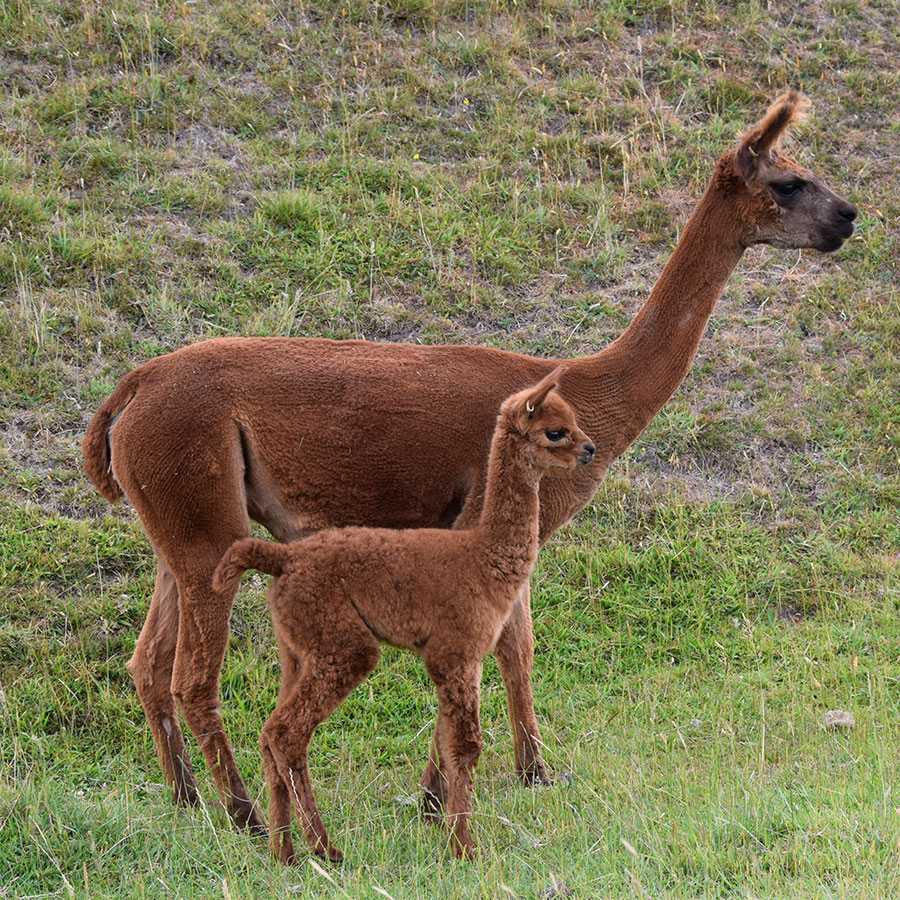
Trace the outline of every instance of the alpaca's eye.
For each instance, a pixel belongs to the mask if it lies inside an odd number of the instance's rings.
[[[567,433],[565,429],[558,430],[546,430],[545,435],[547,439],[553,442],[557,442],[561,440],[565,437]]]
[[[804,184],[802,181],[792,181],[783,183],[771,185],[773,189],[780,197],[787,198],[793,197],[795,195],[803,188]]]

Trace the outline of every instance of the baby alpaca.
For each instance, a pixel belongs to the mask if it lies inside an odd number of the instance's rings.
[[[232,544],[213,575],[216,590],[232,590],[246,568],[254,568],[277,576],[269,592],[269,604],[283,664],[283,679],[276,708],[262,731],[261,746],[270,794],[270,837],[273,854],[286,864],[294,859],[289,820],[292,800],[312,850],[333,861],[342,859],[341,851],[330,842],[316,806],[307,768],[307,747],[315,729],[376,666],[380,641],[414,650],[424,657],[425,666],[438,691],[439,709],[434,758],[440,760],[444,782],[444,807],[454,853],[467,858],[475,851],[469,828],[473,774],[482,746],[479,716],[479,695],[483,657],[492,650],[522,586],[527,582],[539,550],[539,482],[545,469],[568,469],[591,462],[596,448],[578,426],[571,408],[556,391],[561,366],[533,387],[513,395],[502,404],[491,444],[484,506],[478,525],[471,530],[346,528],[325,530],[287,546],[249,538]]]

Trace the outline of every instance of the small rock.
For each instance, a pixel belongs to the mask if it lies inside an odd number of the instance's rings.
[[[855,723],[855,719],[851,712],[844,710],[830,710],[825,713],[823,720],[824,727],[829,730],[849,729],[854,727]]]
[[[789,603],[778,607],[776,612],[777,619],[790,625],[796,625],[802,622],[806,617],[806,612],[800,607]]]

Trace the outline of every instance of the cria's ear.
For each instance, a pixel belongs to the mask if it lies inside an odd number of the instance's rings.
[[[743,135],[741,142],[735,154],[736,167],[746,182],[751,183],[758,173],[760,161],[767,159],[778,145],[781,138],[790,128],[804,119],[809,103],[797,90],[790,90],[777,99],[769,108],[764,117]]]
[[[525,408],[529,418],[531,418],[541,405],[552,390],[558,387],[560,378],[566,369],[566,366],[560,365],[550,373],[536,385],[535,385],[527,395],[525,401]]]

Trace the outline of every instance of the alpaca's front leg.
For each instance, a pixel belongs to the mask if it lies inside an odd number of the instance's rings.
[[[422,799],[422,812],[426,819],[437,824],[442,823],[444,818],[444,806],[446,798],[447,779],[441,768],[441,758],[438,743],[438,736],[442,728],[441,713],[439,709],[434,737],[430,748],[428,765],[420,783],[423,792]]]
[[[539,728],[535,714],[531,676],[533,665],[533,636],[530,606],[530,587],[525,583],[495,646],[495,652],[499,668],[505,684],[513,736],[516,772],[523,781],[530,784],[549,784],[552,780],[542,760],[540,749],[542,745]]]

